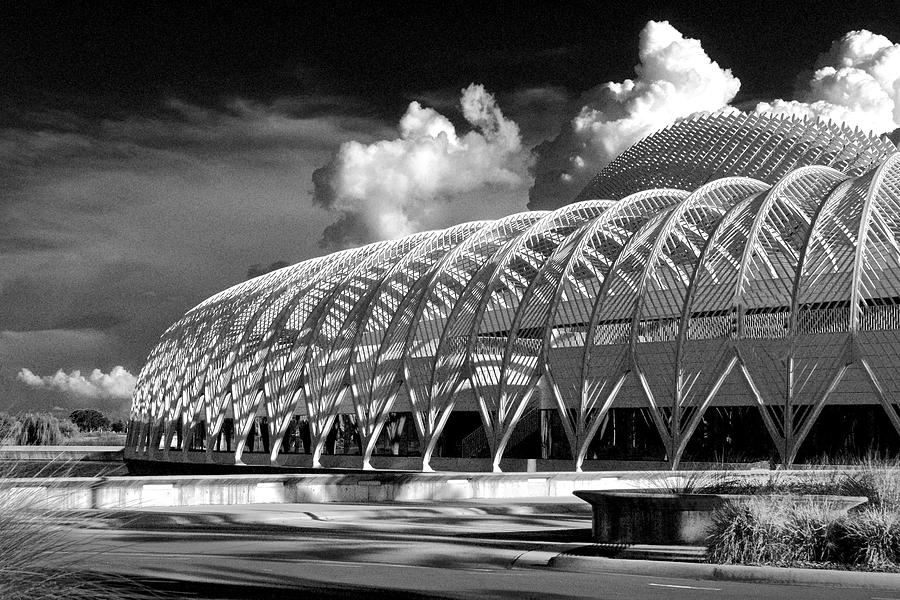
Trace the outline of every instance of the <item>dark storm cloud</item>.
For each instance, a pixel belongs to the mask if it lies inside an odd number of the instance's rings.
[[[259,263],[250,266],[247,271],[246,278],[249,279],[257,277],[288,266],[292,263],[283,260],[279,260],[267,265]]]
[[[359,215],[352,213],[344,213],[334,222],[330,224],[325,228],[319,241],[319,246],[326,249],[343,248],[351,247],[359,243],[359,241],[372,237],[372,231]],[[317,170],[314,174],[314,180],[326,181],[327,167],[322,170]],[[321,194],[326,185],[317,186],[316,194]]]
[[[99,367],[106,373],[119,364],[136,374],[152,344],[171,322],[205,297],[244,278],[248,264],[286,258],[292,263],[320,252],[314,242],[328,218],[306,200],[313,169],[341,142],[383,135],[389,129],[377,120],[351,114],[355,104],[339,99],[280,98],[264,102],[234,98],[210,107],[173,99],[147,114],[78,117],[64,112],[32,110],[0,131],[0,260],[5,265],[0,277],[0,325],[3,360],[0,364],[0,397],[40,394],[41,389],[25,390],[15,375],[24,367],[41,378],[60,369],[90,372]],[[58,361],[36,360],[37,348],[47,351],[55,342],[67,352],[47,352]]]
[[[557,86],[523,88],[503,95],[502,104],[512,120],[519,124],[523,139],[523,143],[530,147],[534,147],[540,143],[557,135],[567,114],[571,112],[573,97],[565,88]]]
[[[236,98],[214,108],[200,106],[175,99],[165,102],[170,118],[148,117],[135,117],[123,120],[104,120],[101,124],[102,134],[112,140],[124,140],[140,143],[151,147],[203,149],[207,151],[223,151],[230,153],[246,149],[299,148],[303,149],[332,148],[335,143],[360,135],[364,137],[384,133],[386,127],[371,119],[340,113],[352,105],[339,99],[285,98],[266,103]]]
[[[12,254],[22,254],[36,252],[62,249],[70,244],[61,240],[53,240],[37,235],[20,234],[14,231],[12,231],[4,235],[0,236],[0,255]]]
[[[891,133],[886,136],[890,139],[896,146],[900,147],[900,128],[897,128]]]

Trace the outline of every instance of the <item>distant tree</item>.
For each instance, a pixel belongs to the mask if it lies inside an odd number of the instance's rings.
[[[89,432],[101,430],[109,428],[110,422],[108,418],[99,411],[92,409],[76,409],[69,415],[69,419],[83,432]]]
[[[126,428],[125,423],[120,419],[113,422],[110,426],[111,431],[115,433],[124,433]]]
[[[17,445],[57,445],[61,443],[63,438],[59,425],[60,425],[59,419],[52,415],[47,413],[27,413],[20,418],[21,426],[16,441]]]

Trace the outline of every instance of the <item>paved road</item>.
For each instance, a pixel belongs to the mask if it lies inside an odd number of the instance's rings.
[[[330,507],[324,513],[321,505],[282,505],[182,508],[162,511],[120,513],[93,521],[93,526],[72,534],[79,543],[79,555],[94,570],[156,579],[161,587],[207,598],[269,597],[276,598],[296,596],[299,590],[310,597],[569,598],[636,598],[659,599],[778,598],[822,600],[900,599],[900,593],[875,592],[858,589],[766,585],[598,572],[567,572],[546,567],[547,557],[587,542],[591,518],[578,507],[533,508],[503,515],[496,504],[434,509],[412,507],[371,509],[356,506]]]

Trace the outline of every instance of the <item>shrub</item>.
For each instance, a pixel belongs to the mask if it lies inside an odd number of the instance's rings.
[[[840,493],[848,495],[865,495],[869,500],[869,505],[878,507],[885,506],[900,510],[900,463],[896,459],[890,460],[868,457],[860,462],[860,468],[843,477],[839,487]]]
[[[844,563],[863,566],[875,570],[895,570],[900,562],[900,514],[895,510],[883,505],[867,507],[840,520],[836,538],[836,559]]]
[[[80,432],[78,426],[74,424],[71,420],[67,419],[59,419],[59,427],[61,435],[65,438],[68,439],[76,437]]]
[[[750,564],[770,561],[773,542],[752,506],[741,503],[727,503],[723,508],[713,513],[712,522],[712,530],[708,538],[708,557],[711,562],[726,564]]]
[[[708,555],[711,561],[728,564],[769,564],[784,565],[830,561],[833,543],[835,511],[827,505],[817,504],[798,498],[786,501],[785,497],[761,496],[753,499],[728,503],[713,515],[713,525],[708,541]]]
[[[708,556],[711,562],[730,564],[768,564],[782,566],[803,566],[841,564],[870,570],[889,571],[900,571],[900,511],[886,504],[867,506],[844,515],[827,504],[815,503],[796,497],[762,496],[728,503],[713,515],[713,522],[708,541]]]

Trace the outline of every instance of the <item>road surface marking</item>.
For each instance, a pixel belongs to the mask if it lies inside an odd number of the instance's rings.
[[[699,587],[693,586],[679,585],[669,584],[649,583],[648,586],[670,588],[683,589],[700,590],[717,591],[721,591],[721,588]]]

